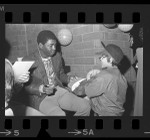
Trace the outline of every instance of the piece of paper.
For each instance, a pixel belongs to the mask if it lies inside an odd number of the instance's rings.
[[[31,67],[35,61],[16,61],[13,66],[13,67],[15,78],[19,78],[19,76],[21,76],[23,74],[27,73],[28,71]]]
[[[73,90],[71,91],[74,91],[76,87],[77,88],[79,86],[82,81],[86,79],[87,78],[83,78],[79,80],[73,84],[71,89]]]

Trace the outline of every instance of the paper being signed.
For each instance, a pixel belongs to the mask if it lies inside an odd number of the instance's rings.
[[[82,81],[86,79],[87,78],[83,78],[79,80],[73,84],[71,88],[73,92],[75,89],[75,88],[79,86]]]
[[[31,67],[35,61],[16,61],[13,66],[14,74],[16,78],[17,78],[23,74],[28,72],[28,71]]]

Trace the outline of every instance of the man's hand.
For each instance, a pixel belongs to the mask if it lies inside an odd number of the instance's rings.
[[[28,82],[29,78],[29,76],[30,72],[28,70],[28,72],[21,75],[20,77],[16,78],[15,79],[16,82],[19,83],[24,83]]]
[[[94,76],[99,73],[100,73],[100,70],[98,69],[94,69],[90,71],[89,71],[86,78],[88,79],[86,80],[90,80],[90,78]]]
[[[80,97],[85,97],[86,96],[85,91],[85,90],[84,86],[78,86],[73,92],[74,94]]]
[[[75,81],[79,78],[80,77],[78,77],[74,74],[69,74],[68,77],[69,81],[68,79],[68,83]]]
[[[43,87],[43,92],[47,94],[48,95],[50,95],[54,93],[54,87],[52,87],[47,85]]]

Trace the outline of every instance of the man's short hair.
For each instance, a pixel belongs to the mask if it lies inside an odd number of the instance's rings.
[[[13,86],[14,80],[14,72],[12,66],[12,65],[9,60],[5,59],[5,100],[6,102],[11,99]]]
[[[44,30],[40,32],[37,37],[37,41],[38,45],[40,42],[43,46],[49,39],[57,41],[57,39],[54,33],[48,30]]]

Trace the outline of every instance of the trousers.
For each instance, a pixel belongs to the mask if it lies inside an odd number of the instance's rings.
[[[74,116],[89,116],[90,114],[91,109],[90,100],[85,99],[77,96],[65,89],[58,86],[56,87],[57,91],[56,90],[55,95],[50,96],[46,96],[39,106],[39,110],[43,113],[48,116],[66,116],[65,112],[63,110],[73,111],[75,112]]]

